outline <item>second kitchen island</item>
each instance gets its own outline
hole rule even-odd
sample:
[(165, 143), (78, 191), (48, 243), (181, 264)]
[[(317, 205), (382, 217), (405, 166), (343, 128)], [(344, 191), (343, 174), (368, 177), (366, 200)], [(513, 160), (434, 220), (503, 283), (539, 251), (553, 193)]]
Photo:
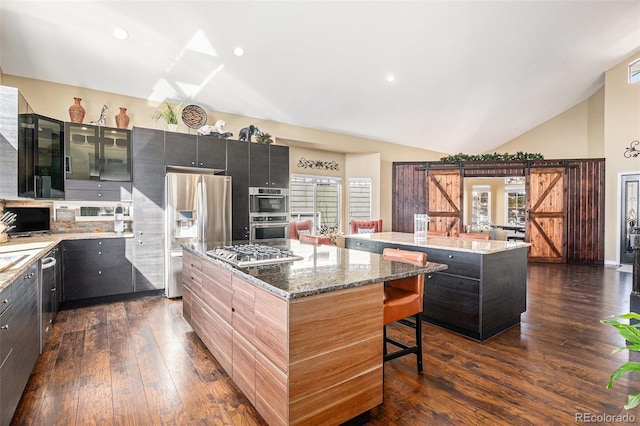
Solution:
[(423, 320), (427, 322), (480, 341), (488, 339), (520, 323), (521, 314), (526, 311), (527, 285), (527, 255), (530, 243), (515, 241), (475, 240), (456, 237), (429, 236), (427, 241), (415, 241), (413, 233), (384, 232), (368, 234), (354, 234), (345, 236), (345, 247), (379, 253), (388, 247), (426, 252), (429, 261), (448, 264), (447, 270), (428, 274), (425, 281)]
[(381, 255), (329, 246), (313, 246), (301, 244), (293, 240), (280, 240), (277, 245), (286, 247), (303, 259), (291, 263), (237, 268), (207, 256), (206, 252), (214, 247), (206, 244), (184, 246), (183, 269), (183, 306), (185, 318), (228, 374), (270, 425), (321, 424), (339, 424), (359, 416), (383, 402), (383, 281), (446, 269), (446, 265), (429, 263), (424, 268), (385, 260)]

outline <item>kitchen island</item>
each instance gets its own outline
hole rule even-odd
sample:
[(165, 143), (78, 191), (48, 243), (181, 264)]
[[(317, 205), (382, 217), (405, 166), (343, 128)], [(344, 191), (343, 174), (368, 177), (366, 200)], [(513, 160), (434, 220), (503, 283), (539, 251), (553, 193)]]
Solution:
[(237, 268), (206, 255), (216, 244), (196, 244), (183, 246), (183, 315), (216, 359), (270, 425), (325, 424), (339, 424), (362, 415), (383, 402), (383, 281), (443, 270), (447, 265), (429, 263), (423, 267), (387, 261), (377, 254), (328, 246), (305, 245), (293, 240), (279, 240), (268, 244), (284, 246), (303, 259), (287, 263)]
[(430, 261), (448, 264), (448, 270), (428, 274), (425, 281), (423, 320), (479, 341), (483, 341), (520, 323), (520, 316), (526, 310), (527, 278), (527, 256), (529, 243), (517, 241), (474, 240), (454, 237), (429, 236), (427, 241), (417, 241), (412, 233), (385, 232), (369, 234), (354, 234), (345, 236), (345, 247), (381, 254), (384, 248), (391, 247), (426, 252)]

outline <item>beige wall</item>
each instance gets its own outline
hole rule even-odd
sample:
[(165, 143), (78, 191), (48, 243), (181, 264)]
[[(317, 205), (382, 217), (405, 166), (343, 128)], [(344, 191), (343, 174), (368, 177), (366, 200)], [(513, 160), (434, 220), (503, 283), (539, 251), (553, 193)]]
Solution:
[(619, 191), (619, 174), (640, 173), (640, 158), (624, 158), (623, 153), (631, 141), (640, 139), (640, 82), (633, 85), (628, 84), (628, 64), (640, 57), (638, 53), (605, 72), (605, 85), (587, 100), (507, 143), (495, 149), (495, 151), (513, 153), (519, 151), (540, 152), (548, 159), (573, 158), (606, 158), (605, 229), (605, 263), (614, 264), (619, 261), (618, 243), (620, 222)]
[[(374, 188), (374, 214), (378, 210), (386, 230), (391, 230), (391, 207), (392, 163), (396, 161), (437, 160), (447, 154), (345, 135), (233, 114), (211, 111), (207, 111), (207, 124), (213, 125), (219, 118), (226, 122), (225, 130), (232, 132), (236, 137), (241, 128), (254, 124), (263, 131), (273, 135), (276, 143), (291, 146), (291, 173), (303, 173), (302, 169), (297, 171), (297, 163), (300, 156), (308, 156), (313, 159), (336, 158), (342, 162), (340, 174), (345, 180), (347, 176), (361, 176), (365, 173), (378, 181), (377, 193)], [(0, 75), (3, 85), (18, 88), (35, 112), (49, 117), (65, 121), (69, 121), (68, 108), (73, 102), (73, 97), (82, 97), (82, 104), (86, 111), (85, 122), (98, 119), (102, 105), (108, 105), (107, 125), (116, 127), (114, 117), (119, 111), (119, 107), (125, 107), (131, 119), (130, 126), (164, 129), (166, 124), (151, 119), (159, 103), (117, 94), (98, 91), (4, 74)], [(195, 133), (195, 129), (190, 129), (180, 122), (178, 132)], [(372, 155), (370, 164), (361, 159), (360, 155)], [(307, 169), (303, 169), (305, 174), (320, 174)], [(348, 160), (349, 153), (356, 155)]]
[(624, 174), (640, 174), (640, 157), (630, 158), (625, 158), (623, 154), (632, 141), (640, 139), (640, 83), (628, 84), (628, 63), (640, 58), (640, 54), (629, 58), (611, 69), (605, 74), (604, 119), (604, 156), (606, 160), (605, 238), (605, 260), (619, 260), (619, 254), (620, 204), (620, 192), (619, 175)]

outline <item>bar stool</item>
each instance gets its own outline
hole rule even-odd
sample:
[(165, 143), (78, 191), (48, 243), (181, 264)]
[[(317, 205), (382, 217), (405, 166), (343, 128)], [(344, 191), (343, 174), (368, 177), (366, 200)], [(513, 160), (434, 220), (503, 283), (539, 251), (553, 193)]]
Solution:
[(305, 244), (316, 245), (320, 245), (321, 243), (321, 237), (312, 235), (302, 234), (299, 237), (299, 239), (300, 243)]
[[(409, 354), (416, 354), (418, 372), (422, 373), (423, 369), (422, 362), (422, 338), (421, 334), (422, 326), (421, 314), (423, 310), (424, 274), (420, 275), (384, 282), (384, 324), (383, 333), (384, 339), (383, 344), (384, 362)], [(419, 266), (426, 266), (427, 258), (426, 253), (386, 248), (382, 252), (385, 260), (407, 263)], [(386, 325), (397, 322), (415, 329), (415, 346), (411, 346), (386, 336)], [(401, 349), (391, 353), (387, 353), (387, 342)], [(407, 320), (411, 316), (415, 317), (415, 323)]]

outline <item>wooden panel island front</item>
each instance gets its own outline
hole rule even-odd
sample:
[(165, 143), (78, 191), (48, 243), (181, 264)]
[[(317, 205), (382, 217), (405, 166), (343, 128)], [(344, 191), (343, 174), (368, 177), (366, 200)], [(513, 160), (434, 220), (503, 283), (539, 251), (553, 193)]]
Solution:
[(183, 270), (183, 309), (184, 317), (231, 378), (270, 425), (339, 424), (359, 416), (383, 402), (383, 281), (443, 270), (447, 265), (430, 263), (423, 267), (387, 261), (377, 254), (331, 246), (309, 246), (290, 239), (269, 242), (282, 248), (287, 247), (303, 259), (290, 263), (258, 267), (236, 268), (207, 256), (206, 251), (212, 249), (214, 244), (184, 245)]

